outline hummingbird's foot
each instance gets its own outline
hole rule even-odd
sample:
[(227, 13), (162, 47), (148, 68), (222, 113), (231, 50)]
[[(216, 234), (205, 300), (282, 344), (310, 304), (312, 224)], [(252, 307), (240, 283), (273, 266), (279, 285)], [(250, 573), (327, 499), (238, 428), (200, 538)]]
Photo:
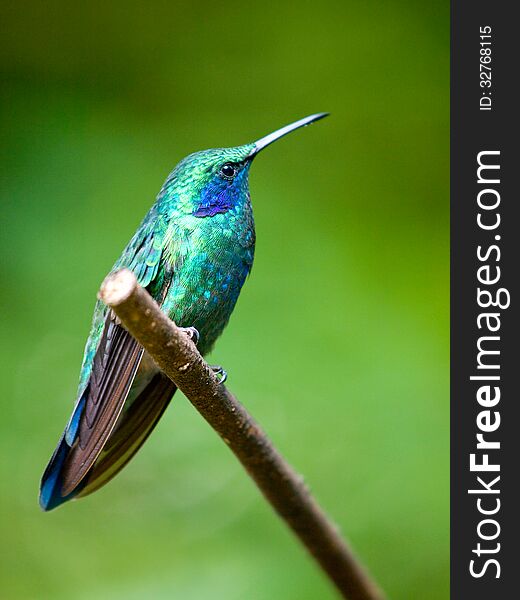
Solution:
[(179, 329), (185, 333), (193, 342), (196, 346), (198, 344), (200, 337), (200, 335), (198, 331), (195, 327), (180, 327)]
[(227, 379), (227, 372), (220, 366), (210, 366), (211, 369), (216, 376), (217, 376), (219, 384), (223, 384)]

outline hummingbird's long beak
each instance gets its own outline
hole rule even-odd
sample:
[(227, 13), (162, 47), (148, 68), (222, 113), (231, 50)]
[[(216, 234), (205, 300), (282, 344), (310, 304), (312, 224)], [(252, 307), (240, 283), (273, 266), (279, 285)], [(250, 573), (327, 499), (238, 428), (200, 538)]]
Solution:
[(253, 157), (259, 152), (275, 141), (295, 130), (315, 122), (329, 115), (330, 114), (324, 112), (311, 115), (301, 119), (293, 123), (279, 129), (254, 142), (254, 148), (249, 155), (250, 159)]

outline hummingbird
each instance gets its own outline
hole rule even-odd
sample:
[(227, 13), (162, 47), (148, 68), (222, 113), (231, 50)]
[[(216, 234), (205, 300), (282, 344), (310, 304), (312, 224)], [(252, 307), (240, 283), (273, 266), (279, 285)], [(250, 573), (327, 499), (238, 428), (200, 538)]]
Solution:
[[(301, 119), (251, 143), (235, 147), (211, 149), (194, 153), (181, 160), (168, 176), (152, 206), (112, 269), (129, 268), (140, 283), (158, 303), (162, 311), (192, 338), (202, 355), (209, 353), (229, 321), (242, 287), (252, 268), (255, 248), (255, 229), (248, 183), (249, 168), (257, 154), (272, 143), (291, 132), (326, 117), (328, 113), (317, 113)], [(113, 313), (99, 299), (95, 307), (91, 329), (85, 348), (76, 400), (72, 414), (42, 477), (39, 500), (42, 510), (49, 511), (71, 499), (86, 496), (103, 486), (123, 468), (144, 443), (167, 407), (176, 390), (175, 384), (162, 373), (153, 360), (123, 327)], [(227, 373), (220, 367), (212, 367), (223, 383)]]

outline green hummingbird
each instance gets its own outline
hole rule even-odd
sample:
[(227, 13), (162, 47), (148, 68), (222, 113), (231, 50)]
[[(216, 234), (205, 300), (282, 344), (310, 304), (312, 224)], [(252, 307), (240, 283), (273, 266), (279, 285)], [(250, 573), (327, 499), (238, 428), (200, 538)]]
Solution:
[[(131, 270), (168, 316), (192, 337), (203, 355), (209, 352), (227, 324), (245, 280), (252, 268), (255, 245), (255, 229), (248, 185), (249, 169), (254, 158), (263, 149), (286, 134), (325, 117), (328, 113), (318, 113), (296, 121), (252, 143), (236, 147), (204, 150), (187, 156), (170, 173), (151, 208), (114, 266), (113, 271), (126, 267)], [(40, 506), (48, 511), (70, 499), (86, 496), (104, 485), (122, 469), (142, 445), (167, 407), (176, 389), (176, 385), (163, 374), (144, 350), (118, 322), (113, 313), (99, 300), (95, 307), (91, 330), (84, 353), (76, 402), (71, 416), (43, 475), (40, 490)], [(223, 382), (227, 374), (219, 367), (214, 367)]]

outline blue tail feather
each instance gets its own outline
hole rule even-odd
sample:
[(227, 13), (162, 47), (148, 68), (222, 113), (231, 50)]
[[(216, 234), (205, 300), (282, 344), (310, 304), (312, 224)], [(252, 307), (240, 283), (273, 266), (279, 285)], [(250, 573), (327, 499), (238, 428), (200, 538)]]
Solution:
[(65, 436), (63, 435), (45, 471), (41, 482), (39, 502), (41, 507), (44, 511), (49, 511), (58, 506), (66, 500), (60, 493), (61, 486), (60, 481), (60, 472), (66, 457), (70, 448), (65, 440)]
[(77, 495), (81, 490), (83, 486), (79, 485), (72, 493), (66, 496), (61, 496), (61, 471), (71, 447), (77, 437), (81, 415), (82, 415), (85, 403), (85, 392), (78, 402), (70, 419), (46, 468), (41, 481), (39, 501), (41, 508), (45, 511), (49, 511)]
[(88, 388), (88, 385), (76, 405), (68, 423), (65, 430), (65, 439), (70, 448), (72, 446), (76, 438), (80, 422), (81, 415), (82, 415), (85, 404), (85, 400)]

